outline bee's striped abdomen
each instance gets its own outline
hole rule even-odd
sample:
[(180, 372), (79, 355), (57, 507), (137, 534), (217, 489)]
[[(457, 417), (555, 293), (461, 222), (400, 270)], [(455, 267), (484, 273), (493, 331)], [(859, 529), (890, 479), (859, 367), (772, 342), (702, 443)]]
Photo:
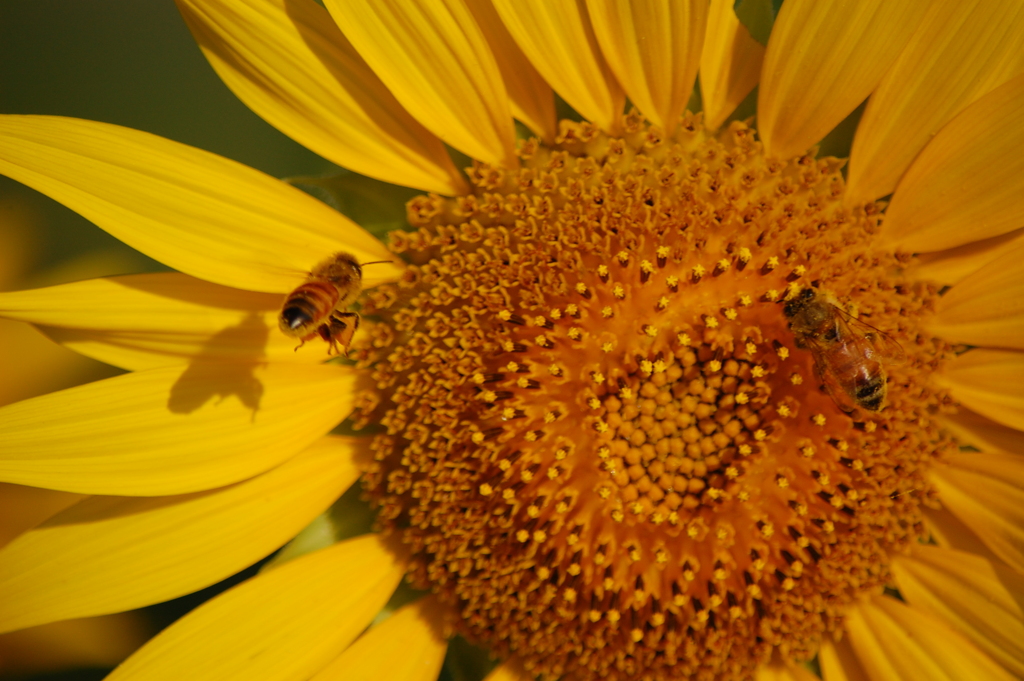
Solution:
[(886, 375), (881, 371), (870, 376), (869, 380), (857, 386), (853, 396), (857, 404), (863, 408), (875, 412), (880, 411), (883, 405), (886, 395), (887, 389)]
[(289, 336), (302, 338), (316, 333), (319, 326), (328, 318), (338, 302), (340, 294), (336, 286), (326, 281), (308, 281), (294, 290), (284, 303), (279, 318), (279, 326), (282, 332)]

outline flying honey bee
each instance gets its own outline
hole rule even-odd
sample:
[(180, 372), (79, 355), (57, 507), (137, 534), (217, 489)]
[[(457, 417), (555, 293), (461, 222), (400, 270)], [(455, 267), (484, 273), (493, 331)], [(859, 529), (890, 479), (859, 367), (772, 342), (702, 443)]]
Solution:
[(306, 281), (287, 296), (279, 315), (279, 328), (287, 336), (300, 339), (299, 347), (318, 336), (328, 343), (328, 354), (341, 354), (340, 345), (346, 355), (353, 336), (359, 325), (360, 319), (359, 313), (347, 310), (362, 290), (362, 266), (349, 253), (336, 253), (314, 267), (310, 272)]
[(887, 392), (887, 376), (883, 363), (898, 363), (904, 359), (903, 349), (892, 338), (875, 328), (854, 318), (840, 308), (830, 295), (807, 287), (785, 305), (784, 312), (798, 348), (809, 350), (813, 355), (816, 372), (835, 403), (845, 412), (852, 412), (856, 406), (874, 412), (880, 411), (884, 405)]

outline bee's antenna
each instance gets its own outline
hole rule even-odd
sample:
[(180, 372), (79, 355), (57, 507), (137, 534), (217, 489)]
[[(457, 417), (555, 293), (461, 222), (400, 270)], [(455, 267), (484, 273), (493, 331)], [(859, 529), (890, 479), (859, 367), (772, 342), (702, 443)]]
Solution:
[(393, 261), (387, 260), (383, 261), (375, 261), (364, 263), (360, 263), (360, 267), (365, 267), (366, 265), (375, 264), (391, 263)]

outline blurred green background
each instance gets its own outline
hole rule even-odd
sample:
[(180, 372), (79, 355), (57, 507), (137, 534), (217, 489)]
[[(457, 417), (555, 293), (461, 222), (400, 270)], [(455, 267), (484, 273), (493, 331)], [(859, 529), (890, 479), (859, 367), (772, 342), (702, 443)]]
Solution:
[[(278, 177), (323, 173), (333, 166), (289, 139), (248, 110), (219, 80), (192, 39), (172, 0), (0, 0), (0, 114), (44, 114), (87, 118), (144, 130), (230, 157)], [(112, 274), (159, 270), (162, 266), (127, 247), (76, 214), (44, 196), (7, 178), (0, 177), (0, 290), (29, 288)], [(63, 380), (20, 369), (11, 357), (20, 352), (0, 352), (0, 370), (4, 373), (0, 404), (111, 374), (97, 363), (50, 357), (48, 363), (60, 365)]]
[[(227, 156), (278, 177), (324, 173), (333, 166), (287, 138), (252, 113), (223, 86), (192, 39), (172, 0), (0, 0), (0, 113), (60, 115), (92, 119), (144, 130)], [(0, 291), (32, 288), (106, 275), (165, 269), (160, 264), (128, 248), (70, 210), (20, 184), (0, 176)], [(101, 679), (118, 656), (210, 595), (213, 590), (148, 609), (143, 613), (75, 623), (0, 636), (0, 680), (63, 681)], [(119, 373), (116, 369), (78, 356), (56, 345), (25, 324), (0, 320), (0, 405)], [(4, 502), (20, 493), (14, 486), (0, 485), (0, 536), (6, 512)]]

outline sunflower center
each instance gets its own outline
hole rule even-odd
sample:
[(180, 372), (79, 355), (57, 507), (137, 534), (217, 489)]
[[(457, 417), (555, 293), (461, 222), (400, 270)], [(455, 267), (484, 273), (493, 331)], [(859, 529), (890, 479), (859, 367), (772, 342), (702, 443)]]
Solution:
[[(789, 658), (812, 658), (822, 636), (839, 625), (844, 604), (887, 581), (887, 555), (923, 534), (919, 505), (928, 494), (923, 473), (941, 438), (930, 417), (942, 403), (927, 384), (925, 370), (944, 350), (915, 330), (934, 293), (900, 280), (897, 259), (870, 246), (881, 217), (879, 207), (843, 208), (841, 162), (829, 158), (767, 159), (750, 128), (738, 123), (714, 136), (689, 114), (672, 140), (628, 115), (623, 138), (609, 138), (590, 125), (565, 122), (553, 148), (529, 140), (520, 150), (522, 168), (512, 171), (477, 165), (471, 171), (476, 193), (458, 198), (421, 197), (408, 204), (415, 233), (392, 233), (391, 248), (411, 264), (403, 281), (369, 292), (363, 312), (371, 319), (358, 356), (375, 384), (363, 394), (360, 423), (381, 422), (387, 431), (374, 437), (375, 462), (365, 479), (385, 531), (398, 534), (413, 552), (412, 580), (452, 605), (460, 632), (503, 655), (516, 654), (533, 673), (582, 679), (742, 679), (777, 648)], [(833, 331), (793, 333), (791, 300), (813, 290)], [(890, 368), (864, 350), (873, 341), (853, 315), (905, 343), (907, 362)], [(873, 380), (873, 402), (846, 388), (855, 369)], [(844, 351), (844, 364), (826, 355)]]

